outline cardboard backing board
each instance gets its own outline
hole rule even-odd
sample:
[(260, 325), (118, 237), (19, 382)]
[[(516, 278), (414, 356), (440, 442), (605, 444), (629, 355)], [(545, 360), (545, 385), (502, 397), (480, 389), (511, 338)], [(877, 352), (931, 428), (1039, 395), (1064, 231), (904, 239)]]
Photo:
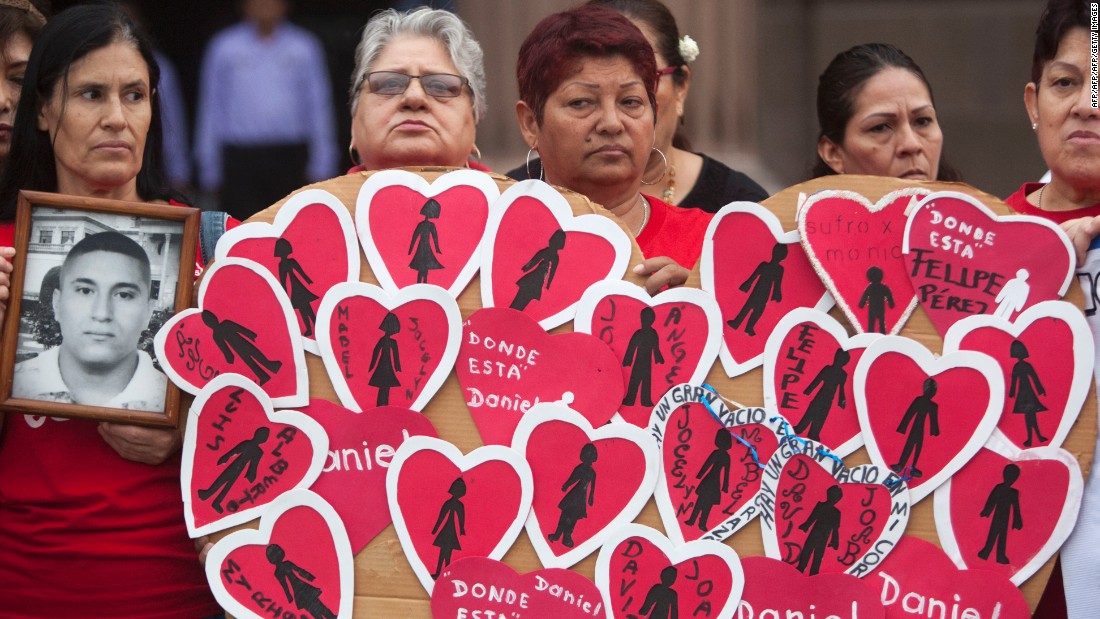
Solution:
[[(355, 591), (354, 614), (356, 618), (379, 617), (431, 617), (429, 598), (406, 559), (393, 528), (389, 526), (355, 557)], [(951, 190), (973, 195), (998, 214), (1009, 214), (1009, 209), (995, 197), (962, 184), (913, 182), (890, 178), (843, 175), (816, 179), (785, 189), (762, 203), (778, 217), (786, 231), (797, 229), (796, 211), (800, 195), (830, 188), (858, 192), (873, 203), (889, 192), (909, 187), (921, 187), (930, 191)], [(423, 411), (437, 429), (440, 437), (455, 444), (464, 454), (482, 445), (455, 375), (453, 371)], [(727, 377), (720, 363), (713, 364), (706, 381), (725, 397), (745, 406), (763, 406), (762, 368), (757, 368), (734, 378)], [(1079, 418), (1062, 447), (1076, 457), (1087, 476), (1097, 430), (1095, 389), (1090, 389)], [(323, 189), (337, 196), (353, 214), (360, 187), (371, 173), (358, 173), (324, 181), (299, 190)], [(942, 351), (943, 341), (919, 305), (900, 333), (921, 343), (937, 354)], [(933, 500), (919, 502), (911, 512), (906, 533), (939, 544), (933, 519)], [(759, 521), (753, 521), (726, 541), (742, 557), (764, 555)], [(522, 574), (542, 567), (526, 534), (521, 534), (503, 561)], [(338, 401), (321, 359), (307, 354), (311, 397)], [(1053, 566), (1053, 557), (1021, 587), (1032, 610), (1037, 604)], [(479, 277), (475, 277), (457, 298), (463, 320), (481, 307)], [(626, 230), (610, 213), (578, 194), (562, 190), (575, 215), (595, 213), (607, 217)], [(664, 531), (652, 497), (634, 522)], [(595, 553), (571, 568), (592, 580), (596, 558)], [(430, 182), (451, 168), (409, 168)], [(848, 467), (870, 462), (863, 447), (843, 459)], [(248, 220), (271, 222), (286, 198)], [(1081, 308), (1084, 295), (1075, 280), (1065, 298)], [(379, 283), (361, 254), (360, 282)], [(493, 174), (502, 192), (515, 181)], [(643, 257), (634, 244), (629, 267), (635, 266)], [(853, 331), (840, 310), (834, 308), (830, 314)], [(699, 273), (697, 267), (686, 285), (699, 288)], [(641, 285), (642, 280), (628, 269), (624, 280)], [(569, 332), (574, 327), (570, 322), (553, 329), (550, 333)]]

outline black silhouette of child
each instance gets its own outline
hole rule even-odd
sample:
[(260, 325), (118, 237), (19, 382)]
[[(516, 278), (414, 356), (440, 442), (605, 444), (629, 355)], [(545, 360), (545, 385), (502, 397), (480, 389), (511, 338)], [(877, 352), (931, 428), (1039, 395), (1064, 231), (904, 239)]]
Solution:
[(723, 493), (728, 492), (731, 461), (729, 451), (732, 446), (733, 440), (730, 431), (724, 427), (718, 429), (714, 440), (715, 448), (708, 457), (697, 473), (696, 478), (700, 480), (695, 490), (696, 496), (695, 504), (686, 524), (690, 526), (695, 524), (698, 519), (698, 528), (704, 532), (709, 530), (708, 520), (711, 509), (721, 501)]
[(400, 386), (400, 382), (395, 372), (401, 371), (400, 358), (398, 346), (393, 336), (400, 331), (400, 321), (394, 313), (388, 312), (378, 328), (385, 334), (378, 340), (373, 350), (369, 368), (373, 372), (367, 384), (378, 389), (376, 405), (383, 406), (389, 404), (389, 393), (391, 388)]
[(866, 275), (869, 282), (859, 302), (859, 308), (868, 307), (868, 332), (876, 332), (875, 325), (879, 327), (877, 331), (883, 334), (887, 333), (885, 322), (886, 305), (893, 309), (895, 305), (891, 290), (888, 286), (882, 283), (884, 274), (881, 268), (873, 266), (868, 268)]
[(678, 570), (674, 565), (662, 569), (660, 577), (661, 582), (652, 586), (648, 591), (642, 606), (639, 611), (640, 616), (646, 616), (650, 619), (678, 619), (678, 596), (676, 591), (670, 587), (677, 580)]
[(289, 257), (293, 251), (291, 243), (282, 237), (275, 241), (274, 256), (280, 258), (278, 267), (280, 284), (288, 294), (292, 306), (299, 314), (303, 323), (303, 336), (312, 336), (316, 320), (316, 315), (311, 303), (319, 298), (305, 285), (313, 283), (312, 279), (306, 274), (296, 259)]
[(976, 554), (983, 560), (987, 560), (996, 543), (996, 561), (1001, 564), (1009, 564), (1010, 560), (1005, 553), (1010, 522), (1013, 530), (1021, 530), (1023, 526), (1019, 500), (1019, 490), (1011, 486), (1019, 479), (1020, 471), (1019, 466), (1013, 463), (1007, 463), (1003, 470), (1003, 481), (992, 489), (980, 514), (981, 517), (991, 517), (987, 538), (984, 547)]
[(255, 375), (259, 385), (265, 384), (271, 377), (269, 373), (277, 373), (282, 366), (282, 362), (268, 359), (259, 349), (255, 343), (257, 337), (256, 333), (237, 323), (230, 320), (219, 321), (216, 315), (210, 310), (202, 310), (202, 322), (211, 329), (213, 340), (223, 354), (228, 363), (233, 363), (236, 355)]
[(526, 273), (517, 281), (518, 291), (509, 307), (522, 311), (531, 301), (541, 299), (543, 288), (549, 290), (560, 259), (559, 252), (564, 248), (566, 237), (565, 232), (559, 229), (553, 232), (548, 241), (548, 246), (537, 251), (533, 257), (521, 269)]
[(596, 473), (592, 466), (599, 456), (595, 444), (587, 443), (580, 450), (580, 463), (573, 470), (561, 489), (566, 493), (557, 506), (562, 511), (555, 531), (547, 536), (550, 542), (556, 542), (560, 537), (562, 545), (570, 549), (575, 545), (572, 536), (577, 521), (587, 517), (587, 507), (594, 505), (596, 482)]
[[(407, 253), (414, 255), (408, 266), (417, 272), (417, 283), (428, 283), (428, 271), (443, 269), (444, 267), (438, 260), (436, 254), (441, 254), (436, 225), (430, 220), (439, 218), (441, 213), (441, 205), (435, 199), (430, 199), (420, 208), (420, 213), (425, 219), (418, 223), (413, 233)], [(433, 243), (435, 248), (433, 253), (432, 247)]]
[(664, 360), (660, 350), (660, 338), (658, 332), (652, 326), (656, 319), (655, 311), (650, 307), (643, 307), (640, 312), (641, 326), (631, 337), (622, 362), (624, 367), (631, 366), (631, 370), (627, 392), (623, 400), (623, 405), (634, 405), (641, 390), (641, 405), (649, 407), (655, 406), (652, 400), (652, 363), (664, 364)]
[(732, 328), (737, 330), (747, 315), (748, 319), (745, 328), (745, 333), (751, 336), (756, 336), (754, 327), (764, 312), (769, 301), (777, 302), (782, 301), (781, 286), (784, 273), (784, 269), (781, 263), (788, 255), (788, 250), (785, 244), (778, 243), (773, 247), (771, 260), (767, 262), (761, 262), (749, 277), (740, 287), (743, 292), (750, 292), (746, 302), (734, 319), (726, 322)]
[(799, 422), (794, 427), (795, 433), (801, 434), (808, 429), (806, 436), (812, 440), (819, 441), (821, 432), (831, 410), (834, 398), (841, 409), (846, 408), (846, 398), (844, 390), (848, 373), (843, 369), (850, 360), (850, 354), (841, 348), (835, 351), (832, 364), (823, 366), (803, 392), (804, 395), (809, 395), (815, 387), (819, 388)]
[[(798, 529), (809, 532), (798, 557), (797, 569), (812, 576), (818, 574), (820, 570), (820, 565), (827, 548), (839, 549), (839, 532), (841, 524), (841, 511), (835, 506), (843, 496), (843, 492), (840, 486), (835, 485), (828, 488), (825, 500), (817, 503), (807, 519)], [(805, 571), (809, 563), (809, 572)]]
[(293, 602), (298, 609), (310, 614), (315, 619), (336, 619), (337, 615), (323, 604), (320, 599), (323, 590), (312, 584), (316, 576), (285, 558), (285, 550), (277, 544), (269, 544), (266, 549), (266, 557), (275, 568), (275, 576), (284, 591), (288, 602)]
[(1009, 397), (1014, 397), (1013, 414), (1023, 414), (1027, 431), (1027, 438), (1023, 443), (1025, 447), (1030, 447), (1033, 442), (1033, 433), (1041, 444), (1050, 440), (1043, 436), (1039, 427), (1037, 419), (1037, 413), (1048, 410), (1039, 399), (1038, 395), (1047, 395), (1033, 366), (1025, 360), (1029, 357), (1029, 353), (1024, 343), (1015, 339), (1010, 345), (1010, 356), (1017, 360), (1012, 369), (1010, 381)]
[(243, 473), (245, 477), (250, 483), (255, 481), (259, 464), (264, 454), (264, 450), (260, 447), (269, 437), (270, 432), (269, 428), (262, 426), (256, 429), (252, 438), (244, 440), (221, 456), (216, 463), (220, 465), (226, 464), (232, 456), (238, 456), (226, 466), (210, 486), (205, 489), (198, 490), (197, 495), (200, 499), (205, 501), (216, 492), (218, 493), (211, 505), (216, 512), (223, 513), (222, 502)]
[(461, 498), (466, 494), (467, 488), (463, 479), (459, 476), (451, 485), (448, 491), (451, 497), (445, 501), (441, 507), (437, 520), (431, 532), (437, 535), (432, 544), (440, 549), (436, 570), (431, 577), (436, 580), (444, 568), (451, 563), (451, 556), (455, 550), (462, 550), (458, 535), (465, 536), (465, 510)]
[(897, 463), (891, 466), (892, 470), (900, 475), (905, 469), (906, 464), (912, 454), (912, 464), (909, 470), (912, 477), (917, 479), (924, 474), (918, 467), (918, 460), (923, 447), (925, 427), (927, 422), (930, 436), (939, 436), (938, 415), (938, 404), (932, 399), (936, 394), (938, 386), (934, 378), (927, 378), (924, 382), (922, 395), (916, 397), (906, 411), (896, 431), (901, 434), (909, 433)]

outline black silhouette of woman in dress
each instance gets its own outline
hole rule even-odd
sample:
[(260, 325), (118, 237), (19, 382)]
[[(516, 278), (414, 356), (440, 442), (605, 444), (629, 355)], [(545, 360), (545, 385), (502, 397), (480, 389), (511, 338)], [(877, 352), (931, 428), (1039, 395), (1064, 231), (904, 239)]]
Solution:
[[(807, 519), (798, 529), (809, 532), (798, 557), (797, 569), (812, 576), (818, 574), (820, 570), (820, 565), (827, 548), (839, 549), (839, 532), (841, 524), (841, 511), (835, 506), (843, 496), (843, 492), (840, 486), (835, 485), (828, 488), (825, 500), (817, 503)], [(809, 572), (805, 571), (809, 564)]]
[(548, 246), (537, 251), (533, 257), (521, 269), (526, 273), (517, 281), (518, 291), (509, 307), (522, 311), (533, 300), (541, 299), (543, 288), (549, 290), (559, 262), (559, 253), (564, 247), (566, 237), (565, 232), (559, 229), (553, 232), (548, 241)]
[(270, 563), (275, 566), (275, 576), (284, 591), (288, 602), (293, 602), (298, 609), (310, 614), (315, 619), (336, 619), (337, 615), (323, 604), (320, 599), (323, 590), (312, 584), (316, 576), (285, 558), (285, 550), (277, 544), (269, 544), (266, 550), (266, 556)]
[(788, 250), (785, 244), (779, 242), (773, 247), (771, 260), (767, 262), (761, 262), (740, 287), (742, 291), (750, 293), (743, 307), (734, 319), (726, 322), (731, 328), (738, 329), (747, 316), (748, 318), (745, 328), (745, 333), (751, 336), (756, 336), (754, 327), (764, 312), (769, 301), (778, 302), (782, 300), (781, 286), (784, 273), (784, 269), (781, 263), (788, 256)]
[(218, 317), (210, 310), (202, 310), (202, 322), (211, 329), (213, 341), (222, 352), (228, 363), (233, 363), (237, 356), (255, 375), (259, 385), (265, 384), (271, 377), (269, 373), (277, 373), (282, 366), (282, 362), (268, 359), (259, 349), (255, 343), (257, 337), (256, 333), (237, 323), (230, 320), (219, 321)]
[(320, 298), (305, 285), (313, 283), (312, 279), (306, 274), (296, 259), (289, 257), (293, 251), (291, 243), (282, 237), (275, 241), (274, 255), (279, 258), (279, 278), (280, 284), (286, 291), (290, 299), (292, 307), (299, 313), (304, 327), (303, 336), (312, 336), (317, 314), (312, 307), (312, 302)]
[(389, 312), (384, 318), (379, 327), (384, 334), (378, 341), (373, 350), (369, 367), (373, 372), (367, 384), (378, 389), (376, 405), (383, 406), (389, 404), (389, 392), (391, 388), (400, 386), (400, 382), (395, 372), (401, 371), (400, 358), (398, 346), (393, 336), (400, 331), (400, 322), (395, 314)]
[(696, 476), (700, 481), (695, 489), (696, 499), (693, 510), (685, 524), (692, 526), (698, 521), (698, 528), (705, 532), (709, 530), (708, 520), (711, 509), (721, 501), (723, 493), (728, 492), (731, 462), (730, 451), (733, 441), (730, 431), (724, 427), (718, 429), (714, 440), (715, 448), (701, 467)]
[(670, 587), (675, 582), (679, 572), (675, 566), (670, 566), (663, 569), (660, 576), (661, 582), (652, 586), (647, 593), (639, 614), (650, 619), (678, 619), (678, 596), (676, 591)]
[(891, 309), (895, 307), (891, 289), (881, 282), (884, 275), (881, 268), (873, 266), (868, 268), (866, 275), (869, 282), (859, 302), (859, 308), (868, 307), (868, 332), (876, 332), (876, 322), (879, 327), (877, 332), (886, 334), (885, 316), (887, 304)]
[(1039, 399), (1038, 395), (1047, 395), (1033, 366), (1025, 360), (1029, 357), (1029, 353), (1024, 343), (1015, 339), (1010, 345), (1010, 356), (1018, 360), (1013, 366), (1010, 381), (1009, 397), (1014, 397), (1013, 414), (1023, 414), (1027, 431), (1027, 438), (1023, 443), (1025, 447), (1031, 447), (1033, 440), (1033, 433), (1041, 444), (1050, 440), (1043, 436), (1039, 427), (1037, 419), (1037, 413), (1048, 410)]
[(448, 491), (451, 497), (445, 501), (441, 507), (437, 520), (431, 532), (437, 535), (432, 544), (440, 549), (436, 570), (431, 577), (436, 580), (444, 568), (451, 563), (451, 556), (455, 550), (461, 550), (459, 535), (465, 536), (465, 510), (461, 498), (466, 494), (467, 488), (463, 479), (459, 476), (451, 485)]
[(255, 430), (253, 437), (241, 442), (221, 456), (216, 463), (220, 465), (225, 464), (233, 455), (238, 456), (226, 466), (210, 486), (205, 489), (198, 490), (197, 495), (200, 499), (205, 501), (216, 492), (218, 493), (211, 505), (216, 512), (223, 513), (222, 502), (243, 473), (250, 483), (255, 481), (259, 464), (264, 454), (264, 450), (260, 446), (269, 438), (270, 430), (264, 425)]
[[(438, 260), (436, 254), (441, 254), (436, 225), (430, 220), (439, 218), (441, 213), (441, 206), (435, 199), (430, 199), (420, 208), (420, 213), (425, 218), (415, 227), (410, 243), (408, 253), (414, 255), (408, 266), (417, 272), (417, 283), (428, 283), (428, 271), (443, 269), (444, 267)], [(434, 252), (431, 248), (434, 244)]]
[(643, 307), (640, 312), (641, 327), (632, 335), (622, 362), (624, 367), (631, 366), (631, 370), (626, 394), (622, 405), (634, 405), (641, 390), (641, 405), (649, 407), (655, 406), (652, 400), (652, 363), (664, 364), (664, 360), (660, 350), (660, 336), (652, 326), (656, 319), (655, 311), (650, 307)]
[(847, 373), (844, 368), (850, 359), (850, 354), (842, 349), (835, 350), (833, 364), (823, 366), (803, 392), (804, 395), (809, 395), (815, 387), (819, 387), (801, 419), (794, 427), (795, 433), (801, 434), (808, 429), (806, 436), (812, 440), (819, 441), (821, 432), (831, 410), (834, 398), (841, 409), (846, 408), (846, 399), (844, 389), (847, 378)]
[(572, 536), (577, 521), (587, 517), (587, 507), (593, 505), (596, 485), (596, 473), (592, 466), (599, 456), (595, 444), (587, 443), (580, 450), (580, 463), (574, 469), (562, 487), (562, 491), (566, 493), (557, 506), (561, 511), (556, 531), (547, 536), (550, 542), (556, 542), (560, 537), (562, 545), (570, 549), (575, 545)]
[(977, 554), (983, 560), (987, 560), (995, 544), (997, 554), (996, 561), (1001, 564), (1009, 564), (1010, 560), (1005, 552), (1010, 523), (1013, 530), (1021, 530), (1023, 526), (1019, 500), (1019, 490), (1011, 486), (1019, 479), (1020, 471), (1019, 466), (1013, 463), (1007, 463), (1003, 470), (1003, 481), (992, 489), (980, 514), (981, 517), (991, 517), (990, 524), (985, 545)]
[(909, 470), (912, 478), (919, 478), (924, 474), (918, 467), (918, 460), (923, 447), (925, 427), (927, 422), (930, 436), (939, 436), (938, 415), (938, 404), (931, 399), (936, 395), (938, 386), (934, 378), (929, 378), (924, 381), (922, 394), (914, 399), (905, 413), (896, 431), (901, 434), (909, 433), (901, 455), (898, 460), (891, 468), (895, 473), (902, 474), (909, 459), (912, 454), (912, 464)]

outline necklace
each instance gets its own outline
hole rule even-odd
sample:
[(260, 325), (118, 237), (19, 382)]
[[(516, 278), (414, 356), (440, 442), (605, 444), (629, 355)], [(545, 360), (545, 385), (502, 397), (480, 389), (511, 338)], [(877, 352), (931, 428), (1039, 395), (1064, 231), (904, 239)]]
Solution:
[(672, 205), (675, 194), (675, 165), (670, 164), (668, 168), (668, 187), (662, 192), (662, 200)]
[(1043, 192), (1045, 189), (1046, 185), (1044, 185), (1038, 190), (1037, 201), (1037, 208), (1042, 211), (1042, 200)]
[(634, 236), (636, 237), (640, 235), (645, 228), (648, 223), (650, 215), (650, 209), (647, 199), (646, 201), (639, 192), (639, 199), (642, 203), (643, 211), (642, 222), (637, 232)]

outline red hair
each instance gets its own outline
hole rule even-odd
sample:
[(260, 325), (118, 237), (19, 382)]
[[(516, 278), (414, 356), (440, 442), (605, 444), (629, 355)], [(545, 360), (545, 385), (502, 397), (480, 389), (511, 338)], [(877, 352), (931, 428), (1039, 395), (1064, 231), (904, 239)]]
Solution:
[(546, 17), (538, 23), (524, 41), (520, 49), (516, 67), (519, 96), (535, 113), (536, 122), (541, 125), (545, 106), (550, 95), (570, 76), (576, 73), (585, 59), (621, 56), (628, 61), (644, 84), (656, 118), (657, 69), (654, 51), (642, 33), (628, 18), (613, 10), (597, 6), (585, 5)]

